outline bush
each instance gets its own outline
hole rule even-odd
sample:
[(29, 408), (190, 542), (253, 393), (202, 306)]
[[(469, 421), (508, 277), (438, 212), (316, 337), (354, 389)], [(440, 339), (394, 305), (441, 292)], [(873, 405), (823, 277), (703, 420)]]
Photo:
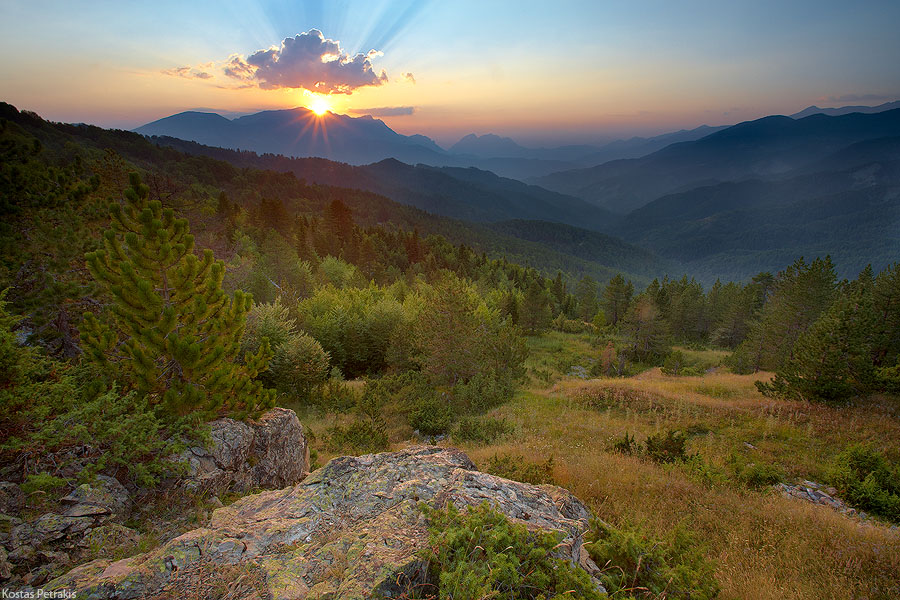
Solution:
[(303, 400), (309, 400), (313, 393), (325, 383), (329, 374), (329, 356), (315, 339), (303, 333), (292, 333), (286, 340), (274, 348), (274, 355), (269, 364), (269, 371), (272, 382), (278, 390), (289, 394)]
[(169, 441), (185, 434), (202, 437), (203, 430), (187, 417), (179, 419), (173, 415), (152, 409), (145, 398), (134, 392), (123, 395), (107, 384), (105, 372), (89, 364), (72, 366), (41, 355), (34, 348), (16, 346), (14, 334), (8, 328), (17, 320), (7, 314), (0, 296), (0, 356), (7, 357), (7, 369), (0, 378), (5, 380), (0, 387), (0, 451), (5, 463), (13, 464), (16, 456), (29, 455), (33, 458), (26, 463), (37, 481), (49, 481), (76, 459), (76, 454), (65, 452), (67, 448), (78, 447), (77, 459), (89, 458), (84, 476), (103, 471), (114, 472), (119, 478), (126, 476), (138, 485), (151, 486), (179, 467), (164, 457), (180, 450), (181, 444)]
[(662, 463), (668, 463), (685, 460), (687, 458), (686, 451), (686, 440), (683, 434), (679, 431), (668, 430), (665, 434), (661, 432), (657, 434), (649, 436), (645, 442), (645, 450), (647, 457), (655, 462)]
[(633, 435), (629, 435), (626, 431), (623, 438), (615, 442), (612, 447), (613, 451), (624, 454), (631, 455), (636, 454), (640, 452), (640, 444), (636, 443)]
[(753, 488), (759, 488), (773, 485), (781, 481), (784, 477), (783, 471), (777, 465), (769, 464), (752, 463), (741, 469), (738, 475), (739, 479), (746, 485)]
[(325, 412), (347, 413), (356, 407), (358, 400), (358, 394), (340, 378), (336, 376), (333, 368), (331, 376), (326, 382), (322, 389), (321, 395), (316, 402)]
[(827, 473), (826, 478), (840, 493), (843, 498), (856, 508), (866, 510), (900, 524), (900, 464), (889, 462), (881, 452), (871, 445), (857, 444), (849, 447), (837, 456)]
[(491, 417), (487, 418), (477, 418), (468, 416), (460, 419), (453, 433), (453, 440), (459, 442), (467, 442), (479, 444), (490, 444), (498, 439), (509, 435), (513, 433), (514, 429), (505, 419), (499, 419)]
[(639, 530), (625, 530), (613, 528), (595, 520), (586, 536), (587, 540), (586, 547), (591, 557), (603, 572), (601, 578), (610, 598), (657, 598), (699, 600), (714, 598), (718, 594), (719, 586), (714, 577), (715, 565), (705, 559), (696, 538), (687, 530), (680, 526), (675, 528), (666, 539), (654, 539)]
[(408, 421), (410, 426), (424, 435), (431, 436), (446, 434), (452, 424), (453, 416), (450, 405), (445, 398), (439, 396), (433, 391), (414, 402), (411, 410), (408, 415)]
[(504, 515), (490, 508), (487, 503), (460, 512), (451, 502), (446, 510), (432, 509), (423, 505), (422, 509), (429, 519), (429, 547), (421, 556), (428, 563), (430, 580), (437, 583), (436, 596), (449, 599), (506, 598), (512, 599), (575, 598), (598, 600), (602, 598), (587, 573), (563, 559), (555, 558), (552, 554), (557, 548), (562, 534), (528, 530), (524, 525), (512, 522)]
[(516, 481), (537, 485), (554, 483), (553, 473), (554, 458), (550, 457), (542, 464), (531, 462), (519, 455), (505, 454), (501, 455), (495, 455), (488, 459), (485, 471), (496, 476)]
[(492, 371), (477, 374), (466, 383), (457, 383), (453, 389), (454, 404), (463, 412), (481, 413), (496, 407), (508, 401), (514, 393), (514, 385), (506, 378)]
[(374, 453), (386, 450), (389, 443), (384, 422), (379, 420), (362, 419), (345, 426), (333, 426), (326, 431), (327, 439), (327, 446), (333, 451), (351, 451), (358, 454)]

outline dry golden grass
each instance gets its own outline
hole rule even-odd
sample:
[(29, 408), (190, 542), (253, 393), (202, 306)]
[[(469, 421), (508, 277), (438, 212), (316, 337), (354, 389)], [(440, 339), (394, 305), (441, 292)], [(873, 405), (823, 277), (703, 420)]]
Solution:
[[(666, 466), (609, 451), (610, 444), (627, 431), (643, 436), (666, 428), (685, 429), (691, 426), (709, 431), (691, 438), (688, 449), (724, 470), (728, 453), (740, 452), (757, 461), (780, 462), (790, 476), (811, 477), (820, 473), (832, 456), (854, 441), (879, 440), (884, 448), (900, 451), (900, 423), (896, 400), (881, 398), (853, 407), (839, 408), (769, 400), (755, 392), (754, 378), (723, 373), (691, 378), (666, 377), (656, 369), (634, 378), (625, 380), (562, 381), (548, 390), (526, 392), (494, 413), (516, 423), (521, 434), (498, 445), (465, 448), (479, 465), (495, 453), (514, 453), (539, 463), (553, 455), (555, 479), (589, 504), (598, 516), (616, 525), (637, 524), (660, 536), (682, 521), (706, 543), (708, 556), (717, 561), (722, 598), (900, 598), (900, 534), (883, 526), (863, 525), (830, 509), (787, 498), (771, 490), (751, 491), (736, 483), (706, 484), (679, 465)], [(603, 395), (617, 391), (619, 400), (609, 408), (588, 408), (591, 395)], [(756, 450), (745, 447), (744, 440), (756, 446)], [(703, 392), (713, 390), (721, 399)]]
[[(515, 434), (489, 446), (460, 445), (482, 467), (494, 454), (513, 453), (539, 464), (554, 456), (553, 478), (588, 504), (597, 516), (615, 525), (637, 525), (659, 538), (683, 522), (705, 544), (708, 557), (716, 561), (722, 598), (764, 599), (789, 598), (900, 598), (900, 533), (885, 526), (860, 523), (830, 509), (783, 496), (769, 488), (749, 490), (733, 477), (733, 460), (778, 465), (787, 479), (809, 478), (821, 481), (830, 460), (847, 445), (862, 441), (874, 442), (894, 458), (900, 457), (900, 398), (878, 397), (841, 407), (766, 399), (757, 392), (754, 382), (772, 375), (738, 376), (720, 370), (702, 377), (668, 377), (655, 368), (630, 379), (575, 380), (564, 376), (568, 364), (584, 364), (583, 357), (595, 351), (584, 336), (553, 335), (531, 340), (533, 352), (529, 367), (552, 372), (552, 385), (531, 373), (529, 389), (491, 413), (515, 425)], [(641, 441), (648, 435), (671, 428), (689, 432), (688, 452), (699, 454), (710, 469), (723, 475), (722, 479), (705, 478), (683, 465), (662, 465), (611, 451), (611, 445), (628, 431)], [(398, 416), (387, 416), (393, 449), (409, 444), (411, 430)], [(301, 419), (317, 433), (347, 418), (310, 413)], [(718, 357), (712, 353), (702, 359), (714, 362)], [(331, 457), (323, 451), (320, 463)]]

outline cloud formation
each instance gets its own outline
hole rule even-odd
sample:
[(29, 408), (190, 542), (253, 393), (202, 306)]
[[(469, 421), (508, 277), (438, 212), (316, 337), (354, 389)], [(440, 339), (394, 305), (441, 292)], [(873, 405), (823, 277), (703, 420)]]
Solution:
[(403, 75), (404, 79), (411, 83), (415, 84), (416, 80), (412, 72), (405, 72), (407, 73), (403, 73)]
[(374, 117), (380, 117), (403, 116), (412, 115), (415, 111), (415, 107), (409, 106), (400, 106), (396, 107), (382, 107), (362, 109), (350, 109), (349, 112), (356, 114), (370, 115)]
[(339, 42), (325, 38), (321, 31), (312, 29), (293, 37), (285, 38), (280, 46), (258, 51), (245, 58), (239, 55), (232, 55), (224, 67), (224, 72), (227, 76), (243, 82), (252, 82), (264, 89), (301, 88), (314, 92), (348, 94), (363, 86), (377, 86), (388, 82), (387, 74), (382, 70), (380, 74), (375, 72), (371, 60), (382, 53), (372, 50), (352, 56), (342, 50)]
[(196, 70), (189, 66), (182, 67), (177, 67), (170, 69), (163, 70), (162, 73), (167, 75), (191, 79), (210, 79), (214, 76), (205, 71)]

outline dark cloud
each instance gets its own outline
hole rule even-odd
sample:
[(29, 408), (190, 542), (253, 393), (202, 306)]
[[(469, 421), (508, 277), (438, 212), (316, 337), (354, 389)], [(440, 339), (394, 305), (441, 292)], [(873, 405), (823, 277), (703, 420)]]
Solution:
[(408, 73), (403, 73), (403, 77), (408, 81), (414, 84), (416, 83), (416, 80), (414, 76), (411, 72), (406, 72)]
[(831, 102), (848, 102), (871, 101), (885, 101), (892, 100), (897, 96), (877, 94), (848, 94), (840, 96), (830, 96), (826, 99)]
[(179, 77), (193, 79), (212, 79), (212, 75), (204, 71), (195, 70), (189, 66), (185, 66), (164, 70), (161, 72), (164, 74)]
[(292, 88), (301, 88), (320, 93), (350, 93), (360, 87), (373, 85), (378, 86), (387, 82), (387, 74), (383, 71), (377, 75), (370, 61), (381, 53), (372, 50), (365, 54), (360, 53), (352, 56), (343, 52), (338, 41), (326, 39), (320, 30), (312, 29), (308, 32), (283, 40), (281, 47), (258, 51), (245, 58), (234, 54), (225, 65), (224, 72), (227, 76), (246, 82), (253, 82), (263, 89)]
[(401, 106), (397, 107), (382, 107), (363, 109), (350, 109), (350, 112), (356, 114), (370, 115), (374, 117), (382, 117), (401, 116), (412, 115), (415, 111), (415, 107), (409, 106)]

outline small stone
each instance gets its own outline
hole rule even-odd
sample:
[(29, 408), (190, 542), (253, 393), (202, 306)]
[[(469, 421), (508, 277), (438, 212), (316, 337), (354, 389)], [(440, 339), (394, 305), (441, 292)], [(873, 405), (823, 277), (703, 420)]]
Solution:
[(215, 508), (220, 508), (224, 506), (224, 505), (218, 496), (213, 496), (211, 500), (210, 499), (210, 504)]
[(807, 480), (805, 480), (801, 483), (806, 487), (816, 489), (817, 489), (821, 486), (818, 483)]
[(743, 442), (744, 446), (748, 448), (749, 449), (754, 450), (758, 449), (752, 444), (747, 442)]

